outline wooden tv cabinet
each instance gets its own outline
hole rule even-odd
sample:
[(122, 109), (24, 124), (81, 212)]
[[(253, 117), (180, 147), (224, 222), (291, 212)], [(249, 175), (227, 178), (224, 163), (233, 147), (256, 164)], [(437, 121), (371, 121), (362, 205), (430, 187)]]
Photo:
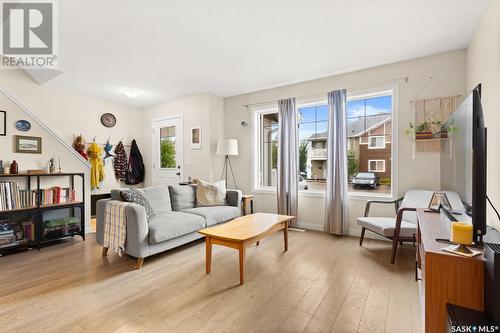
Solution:
[(471, 258), (464, 257), (441, 251), (448, 244), (437, 242), (436, 238), (450, 239), (450, 223), (440, 214), (427, 212), (423, 209), (417, 209), (418, 224), (417, 233), (417, 251), (416, 255), (417, 275), (419, 279), (420, 299), (422, 307), (425, 331), (427, 333), (440, 333), (446, 331), (447, 312), (446, 303), (452, 304), (482, 311), (483, 307), (484, 263), (482, 254)]

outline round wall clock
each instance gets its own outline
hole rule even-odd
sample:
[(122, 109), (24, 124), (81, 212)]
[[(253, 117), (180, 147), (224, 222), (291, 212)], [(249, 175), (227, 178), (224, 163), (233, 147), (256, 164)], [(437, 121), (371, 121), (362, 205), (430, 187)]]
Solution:
[(101, 122), (104, 126), (109, 128), (115, 126), (116, 124), (116, 118), (113, 114), (109, 113), (103, 113), (101, 117)]

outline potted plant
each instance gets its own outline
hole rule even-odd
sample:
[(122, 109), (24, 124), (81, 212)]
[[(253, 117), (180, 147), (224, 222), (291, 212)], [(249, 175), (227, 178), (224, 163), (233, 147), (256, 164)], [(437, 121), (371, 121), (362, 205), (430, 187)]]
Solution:
[(431, 126), (428, 122), (425, 121), (417, 126), (413, 127), (413, 124), (410, 124), (410, 128), (412, 128), (415, 134), (415, 140), (421, 140), (432, 139), (432, 135)]
[(454, 124), (454, 119), (449, 120), (451, 121), (446, 122), (443, 124), (441, 124), (439, 134), (441, 138), (448, 138), (449, 133), (453, 133), (457, 131), (458, 131), (458, 127), (455, 125)]

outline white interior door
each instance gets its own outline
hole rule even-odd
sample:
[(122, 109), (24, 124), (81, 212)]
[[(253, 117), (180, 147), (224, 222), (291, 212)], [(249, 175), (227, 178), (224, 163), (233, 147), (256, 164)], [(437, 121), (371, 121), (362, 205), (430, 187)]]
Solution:
[(153, 154), (154, 184), (171, 185), (176, 185), (183, 180), (183, 116), (178, 116), (174, 117), (153, 121)]

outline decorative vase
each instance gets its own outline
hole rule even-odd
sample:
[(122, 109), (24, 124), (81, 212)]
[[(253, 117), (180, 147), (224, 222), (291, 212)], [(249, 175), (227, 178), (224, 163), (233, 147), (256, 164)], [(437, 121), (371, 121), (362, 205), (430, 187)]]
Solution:
[(10, 169), (10, 174), (18, 174), (18, 165), (15, 159), (11, 164)]

